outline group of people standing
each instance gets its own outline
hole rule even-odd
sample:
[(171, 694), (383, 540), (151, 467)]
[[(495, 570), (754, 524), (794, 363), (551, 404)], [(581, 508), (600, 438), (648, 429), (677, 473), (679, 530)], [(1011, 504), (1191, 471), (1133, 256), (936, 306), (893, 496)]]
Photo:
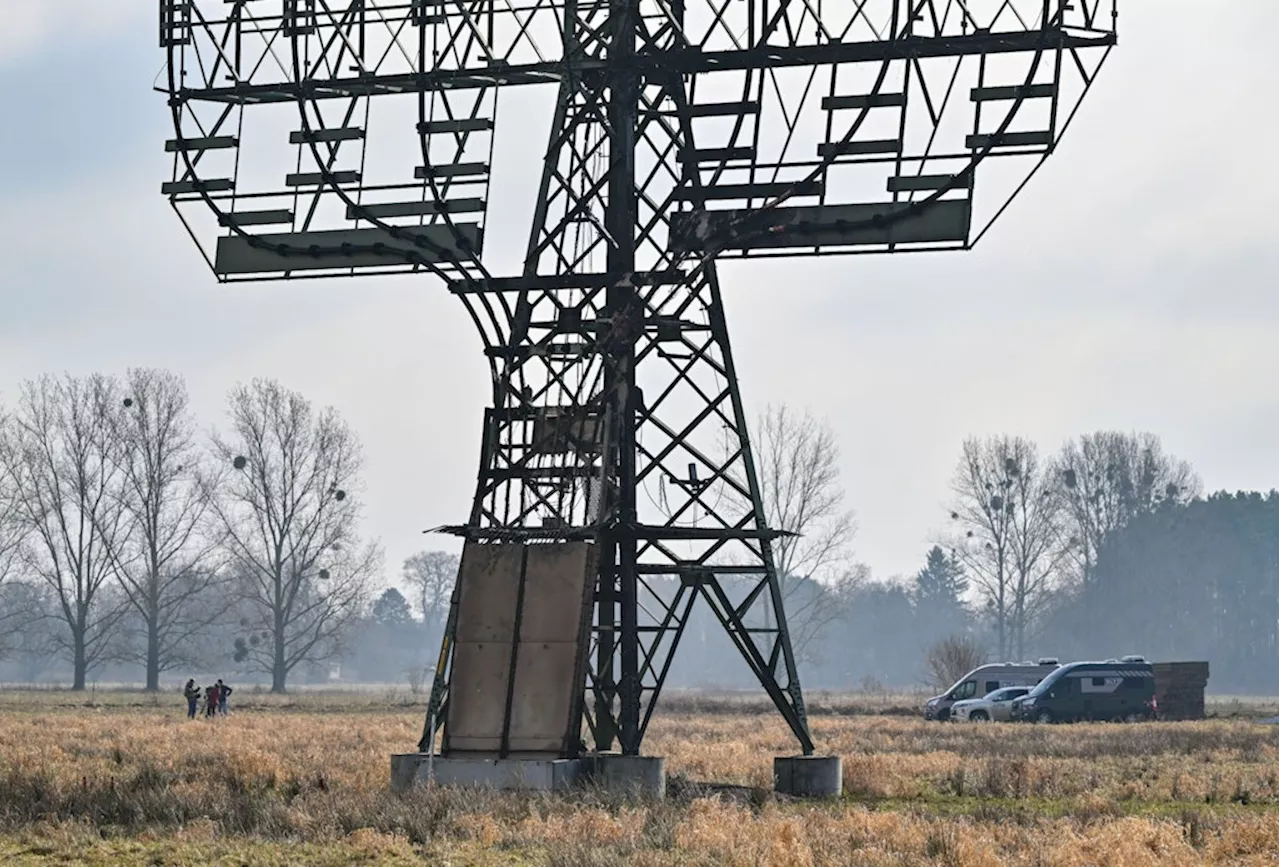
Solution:
[[(226, 716), (228, 712), (228, 698), (233, 690), (220, 679), (215, 684), (204, 688), (203, 692), (204, 700), (204, 717), (211, 718), (217, 715)], [(198, 706), (202, 693), (201, 687), (196, 686), (194, 679), (189, 679), (184, 688), (184, 694), (188, 704), (188, 719), (196, 718)]]

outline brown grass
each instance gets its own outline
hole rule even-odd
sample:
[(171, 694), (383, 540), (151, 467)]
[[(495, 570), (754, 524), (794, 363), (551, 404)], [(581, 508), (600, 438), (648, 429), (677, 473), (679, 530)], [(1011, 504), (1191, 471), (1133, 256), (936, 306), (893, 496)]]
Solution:
[[(173, 700), (152, 708), (144, 697), (64, 705), (8, 694), (0, 697), (0, 859), (9, 864), (64, 859), (177, 863), (224, 858), (237, 863), (410, 863), (417, 859), (460, 864), (639, 865), (1016, 864), (1275, 864), (1277, 857), (1276, 729), (1242, 722), (1034, 726), (937, 724), (903, 717), (818, 715), (811, 721), (820, 748), (844, 756), (846, 798), (830, 804), (792, 803), (769, 794), (771, 759), (794, 749), (786, 729), (772, 714), (673, 712), (656, 717), (645, 744), (650, 753), (666, 755), (676, 794), (661, 804), (626, 805), (592, 790), (554, 797), (432, 790), (398, 797), (388, 793), (389, 755), (415, 743), (422, 723), (416, 707), (389, 712), (374, 696), (347, 701), (245, 700), (228, 720), (188, 722)], [(712, 795), (687, 781), (716, 781), (745, 787)]]

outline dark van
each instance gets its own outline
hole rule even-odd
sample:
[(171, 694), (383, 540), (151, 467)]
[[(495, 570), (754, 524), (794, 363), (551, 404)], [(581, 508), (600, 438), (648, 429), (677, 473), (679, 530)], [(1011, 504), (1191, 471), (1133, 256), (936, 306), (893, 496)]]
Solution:
[(1025, 696), (1015, 700), (1011, 709), (1011, 717), (1016, 720), (1043, 722), (1064, 722), (1088, 720), (1111, 721), (1154, 720), (1157, 714), (1154, 672), (1150, 662), (1125, 659), (1100, 662), (1075, 662), (1062, 666), (1048, 676)]

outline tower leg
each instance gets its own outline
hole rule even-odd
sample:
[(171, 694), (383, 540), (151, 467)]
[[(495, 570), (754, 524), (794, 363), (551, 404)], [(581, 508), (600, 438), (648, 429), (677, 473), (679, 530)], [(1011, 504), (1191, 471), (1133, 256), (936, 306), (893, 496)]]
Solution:
[[(455, 288), (483, 328), (494, 377), (494, 406), (486, 413), (486, 435), (471, 522), (460, 530), (475, 539), (592, 538), (601, 544), (584, 722), (595, 750), (636, 757), (696, 598), (704, 598), (808, 755), (813, 749), (771, 545), (776, 535), (766, 520), (713, 263), (672, 250), (668, 229), (671, 191), (680, 180), (657, 168), (694, 149), (687, 96), (682, 80), (640, 81), (625, 63), (562, 82), (523, 278)], [(610, 59), (626, 55), (635, 34), (613, 39)]]

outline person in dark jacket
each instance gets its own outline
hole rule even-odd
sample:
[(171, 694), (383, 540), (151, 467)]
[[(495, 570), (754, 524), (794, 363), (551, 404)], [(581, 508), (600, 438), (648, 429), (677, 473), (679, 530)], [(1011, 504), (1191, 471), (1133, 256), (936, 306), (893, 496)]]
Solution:
[(186, 698), (188, 706), (188, 719), (194, 719), (197, 711), (197, 704), (201, 694), (200, 688), (195, 685), (194, 679), (189, 679), (184, 688), (184, 697)]
[(221, 716), (226, 716), (228, 712), (228, 698), (233, 689), (226, 685), (219, 679), (216, 684), (218, 691), (218, 711)]

